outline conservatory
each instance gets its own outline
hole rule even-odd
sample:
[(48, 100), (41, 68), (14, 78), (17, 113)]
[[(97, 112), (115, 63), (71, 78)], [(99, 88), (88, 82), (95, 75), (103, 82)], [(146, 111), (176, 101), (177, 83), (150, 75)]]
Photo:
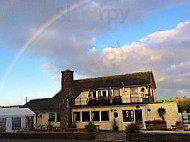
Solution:
[(21, 131), (32, 130), (35, 126), (35, 113), (29, 109), (27, 108), (0, 108), (0, 132), (17, 132)]

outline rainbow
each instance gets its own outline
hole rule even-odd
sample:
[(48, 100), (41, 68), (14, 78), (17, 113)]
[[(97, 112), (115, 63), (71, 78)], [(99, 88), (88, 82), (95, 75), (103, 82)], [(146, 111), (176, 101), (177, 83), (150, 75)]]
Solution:
[(64, 9), (58, 13), (48, 20), (35, 31), (28, 39), (19, 50), (19, 51), (15, 57), (13, 59), (7, 69), (4, 75), (1, 83), (0, 84), (0, 90), (2, 89), (7, 78), (9, 74), (13, 68), (15, 64), (19, 58), (30, 45), (39, 37), (39, 35), (43, 33), (47, 28), (53, 24), (64, 15), (81, 6), (82, 6), (91, 1), (92, 0), (81, 0), (68, 7)]

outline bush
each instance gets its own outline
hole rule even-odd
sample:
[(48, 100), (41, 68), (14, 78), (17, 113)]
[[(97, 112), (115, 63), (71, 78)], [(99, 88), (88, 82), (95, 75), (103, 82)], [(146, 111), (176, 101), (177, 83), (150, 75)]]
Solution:
[(85, 124), (85, 129), (89, 132), (96, 132), (96, 126), (91, 122), (89, 122), (86, 126)]
[(133, 123), (129, 124), (126, 128), (126, 132), (130, 132), (135, 133), (139, 132), (140, 128), (139, 126)]

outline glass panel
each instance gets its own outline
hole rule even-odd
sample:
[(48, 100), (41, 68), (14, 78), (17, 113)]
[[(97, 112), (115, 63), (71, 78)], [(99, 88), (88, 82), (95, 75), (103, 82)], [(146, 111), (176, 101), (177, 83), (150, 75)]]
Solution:
[(96, 98), (96, 91), (93, 91), (93, 98)]
[(26, 128), (28, 128), (32, 129), (33, 127), (33, 117), (26, 117)]
[(21, 118), (12, 118), (12, 129), (17, 129), (21, 128)]
[(60, 113), (57, 113), (57, 122), (60, 122)]
[(101, 111), (101, 121), (109, 121), (109, 111)]
[(6, 129), (6, 118), (0, 118), (0, 131), (5, 131)]
[(53, 122), (55, 122), (55, 113), (49, 113), (49, 120)]
[(88, 112), (82, 112), (82, 120), (83, 122), (90, 121), (90, 113)]
[(135, 88), (130, 88), (131, 95), (138, 95), (138, 88), (137, 87)]
[(106, 91), (103, 91), (103, 97), (106, 97)]
[(98, 98), (102, 97), (101, 96), (101, 91), (98, 91)]
[(121, 111), (123, 112), (123, 122), (134, 122), (134, 111), (130, 110), (125, 110)]
[(92, 121), (100, 121), (100, 118), (99, 111), (92, 111), (91, 115), (92, 117)]
[(120, 96), (120, 89), (113, 89), (113, 95), (116, 96)]

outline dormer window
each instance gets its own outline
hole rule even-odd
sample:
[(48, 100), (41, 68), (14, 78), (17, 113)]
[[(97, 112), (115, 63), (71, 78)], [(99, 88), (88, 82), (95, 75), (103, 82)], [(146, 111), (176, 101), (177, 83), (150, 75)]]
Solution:
[(120, 89), (119, 88), (117, 89), (113, 89), (113, 95), (116, 96), (120, 96)]
[(138, 88), (136, 87), (132, 88), (130, 88), (130, 92), (132, 92), (129, 94), (134, 95), (138, 95)]

